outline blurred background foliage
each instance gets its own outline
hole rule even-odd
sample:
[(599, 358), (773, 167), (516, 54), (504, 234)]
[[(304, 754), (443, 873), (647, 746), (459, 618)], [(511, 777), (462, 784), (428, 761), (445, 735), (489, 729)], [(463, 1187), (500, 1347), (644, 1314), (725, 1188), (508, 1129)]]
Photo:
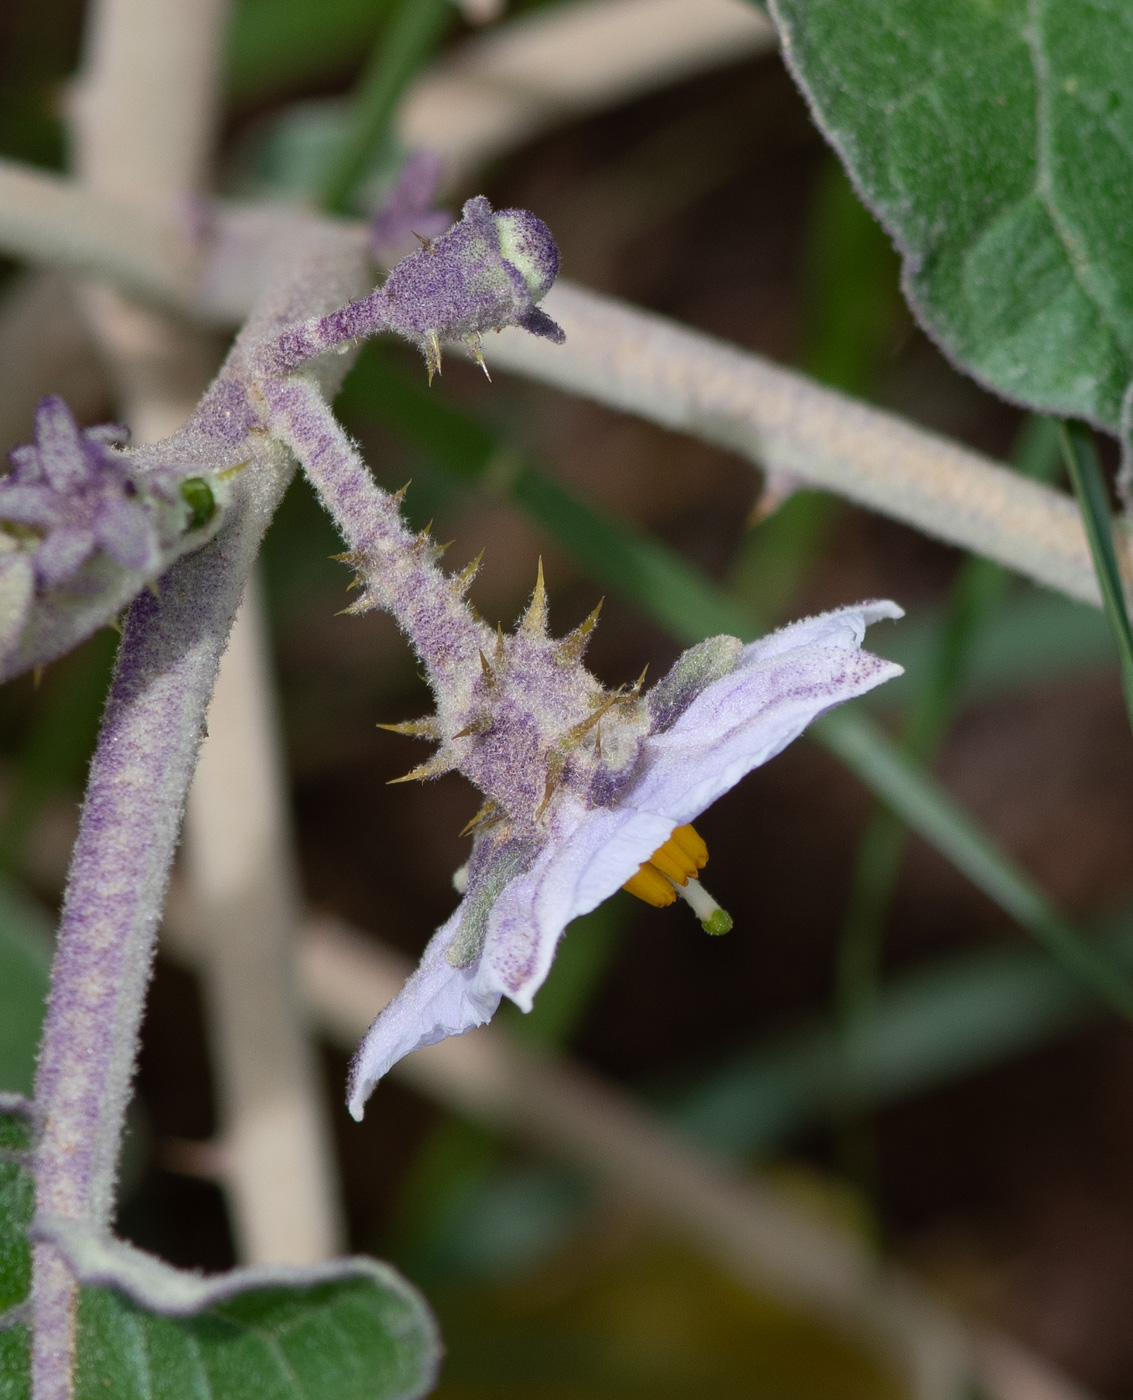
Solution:
[[(730, 1162), (767, 1169), (931, 1277), (958, 1305), (1009, 1326), (1094, 1385), (1133, 1394), (1133, 1341), (1118, 1320), (1133, 1302), (1133, 1141), (1125, 1125), (1133, 1075), (1128, 1032), (1064, 965), (1028, 941), (1016, 924), (815, 744), (800, 743), (705, 815), (712, 889), (737, 920), (728, 940), (705, 940), (680, 909), (658, 913), (621, 895), (573, 927), (532, 1016), (505, 1015), (508, 1028), (631, 1085), (679, 1130)], [(869, 708), (915, 772), (933, 772), (979, 822), (978, 839), (1006, 849), (1053, 900), (1082, 919), (1115, 978), (1133, 971), (1133, 770), (1110, 642), (1101, 616), (824, 495), (766, 483), (726, 454), (502, 376), (493, 384), (457, 360), (430, 391), (414, 354), (384, 342), (364, 349), (337, 406), (385, 486), (412, 481), (405, 508), (418, 527), (432, 519), (457, 568), (487, 547), (476, 605), (507, 626), (520, 610), (544, 555), (555, 627), (564, 632), (607, 594), (591, 661), (605, 682), (664, 670), (681, 643), (720, 629), (740, 633), (871, 594), (898, 597), (910, 616), (874, 642), (909, 668)], [(814, 130), (777, 57), (737, 64), (564, 127), (482, 171), (474, 192), (535, 209), (557, 232), (567, 274), (750, 347), (1053, 480), (1059, 475), (1049, 424), (1027, 421), (955, 373), (913, 324), (899, 294), (897, 257)], [(394, 1258), (434, 1299), (450, 1351), (440, 1394), (447, 1397), (722, 1397), (889, 1399), (894, 1381), (844, 1339), (730, 1282), (580, 1178), (384, 1083), (363, 1126), (335, 1119), (353, 1245)], [(299, 481), (273, 524), (263, 555), (305, 888), (312, 902), (414, 954), (447, 911), (475, 795), (453, 777), (411, 792), (384, 784), (408, 765), (404, 744), (374, 725), (420, 712), (422, 685), (388, 618), (341, 618), (346, 579), (333, 530)], [(401, 164), (389, 119), (412, 77), (470, 31), (446, 0), (237, 0), (229, 34), (220, 187), (231, 193), (307, 199), (339, 212), (363, 208)], [(109, 629), (52, 668), (0, 690), (0, 1088), (28, 1088), (56, 904), (116, 639)], [(121, 1228), (179, 1264), (224, 1267), (232, 1249), (219, 1190), (176, 1169), (176, 1145), (210, 1138), (215, 1116), (198, 990), (190, 974), (161, 958), (147, 1022)], [(50, 167), (66, 162), (62, 118), (81, 40), (83, 0), (10, 0), (0, 13), (0, 153)], [(326, 1050), (327, 1094), (341, 1103), (344, 1063)]]

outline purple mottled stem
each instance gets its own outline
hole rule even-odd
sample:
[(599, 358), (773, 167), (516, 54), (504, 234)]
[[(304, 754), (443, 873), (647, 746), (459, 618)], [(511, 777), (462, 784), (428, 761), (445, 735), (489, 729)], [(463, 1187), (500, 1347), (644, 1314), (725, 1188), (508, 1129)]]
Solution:
[(256, 360), (259, 371), (270, 376), (282, 376), (292, 372), (311, 359), (367, 336), (377, 334), (389, 328), (388, 303), (381, 289), (366, 297), (344, 306), (324, 316), (311, 318), (286, 330), (257, 349)]
[(443, 683), (456, 670), (477, 663), (477, 651), (489, 645), (489, 635), (462, 603), (459, 590), (434, 562), (435, 545), (409, 531), (394, 497), (380, 488), (312, 382), (300, 376), (261, 386), (269, 407), (269, 428), (293, 450), (365, 574), (366, 594), (363, 601), (390, 610), (410, 639), (431, 677)]
[[(185, 798), (220, 657), (245, 581), (246, 549), (230, 550), (230, 562), (213, 546), (176, 564), (162, 581), (160, 598), (142, 592), (130, 609), (89, 783), (62, 916), (36, 1088), (43, 1129), (36, 1162), (38, 1210), (84, 1221), (96, 1229), (110, 1228), (119, 1140), (130, 1090), (138, 1035), (158, 925)], [(34, 1382), (35, 1400), (58, 1400), (70, 1394), (74, 1286), (49, 1246), (39, 1245), (36, 1256)]]
[[(118, 1148), (129, 1093), (154, 943), (182, 813), (221, 654), (262, 535), (289, 482), (293, 464), (284, 449), (261, 432), (246, 436), (247, 464), (236, 479), (225, 527), (206, 547), (176, 563), (161, 581), (159, 596), (144, 592), (132, 604), (91, 772), (63, 910), (36, 1085), (36, 1105), (44, 1125), (36, 1156), (37, 1207), (41, 1214), (78, 1220), (96, 1231), (107, 1230), (112, 1216)], [(225, 376), (240, 377), (256, 347), (299, 313), (324, 311), (358, 294), (366, 275), (364, 243), (354, 231), (316, 230), (269, 254), (267, 286), (227, 361)], [(33, 1289), (33, 1400), (71, 1400), (73, 1388), (76, 1286), (51, 1245), (36, 1246)], [(216, 392), (205, 397), (195, 422), (169, 442), (169, 451), (208, 461), (211, 442), (228, 452), (239, 435), (229, 398)], [(333, 393), (350, 361), (323, 367), (323, 392)]]

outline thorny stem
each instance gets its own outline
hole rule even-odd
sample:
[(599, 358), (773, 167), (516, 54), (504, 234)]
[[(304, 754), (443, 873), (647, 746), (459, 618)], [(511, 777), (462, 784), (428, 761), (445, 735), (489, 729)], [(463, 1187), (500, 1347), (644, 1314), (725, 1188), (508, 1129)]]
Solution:
[(407, 527), (394, 496), (382, 490), (313, 384), (302, 375), (280, 382), (269, 382), (262, 388), (269, 405), (271, 427), (301, 461), (308, 476), (350, 547), (350, 558), (364, 575), (365, 589), (357, 608), (380, 606), (391, 612), (411, 640), (431, 676), (442, 682), (457, 669), (476, 668), (478, 652), (494, 640), (484, 625), (476, 621), (462, 601), (463, 587), (435, 566), (439, 551), (426, 535), (416, 536)]
[[(1080, 516), (1063, 492), (1026, 480), (984, 456), (739, 348), (560, 279), (543, 305), (569, 332), (564, 348), (511, 331), (492, 341), (490, 363), (738, 452), (761, 467), (782, 471), (1004, 565), (1070, 597), (1098, 606), (1101, 601)], [(268, 227), (279, 233), (291, 215), (216, 210), (215, 253), (194, 299), (170, 256), (161, 258), (161, 227), (136, 222), (120, 205), (83, 195), (63, 180), (0, 161), (0, 245), (17, 254), (70, 267), (97, 268), (142, 292), (206, 319), (238, 319), (259, 279), (263, 237)], [(1128, 533), (1121, 529), (1119, 556), (1124, 572), (1130, 572)]]
[(379, 333), (389, 326), (385, 300), (380, 290), (364, 298), (344, 306), (322, 317), (314, 317), (287, 329), (256, 352), (256, 363), (261, 372), (274, 377), (286, 376), (319, 355), (335, 350), (353, 341)]

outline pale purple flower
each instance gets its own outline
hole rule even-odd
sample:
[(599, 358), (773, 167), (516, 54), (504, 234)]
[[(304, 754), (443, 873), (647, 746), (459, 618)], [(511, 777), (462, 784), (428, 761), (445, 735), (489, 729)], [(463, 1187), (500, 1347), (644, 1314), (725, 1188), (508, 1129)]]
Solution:
[(51, 587), (71, 578), (96, 550), (103, 550), (124, 568), (138, 570), (153, 569), (159, 557), (158, 533), (152, 509), (142, 497), (128, 461), (111, 446), (124, 440), (124, 430), (108, 426), (80, 432), (65, 402), (52, 395), (42, 400), (36, 412), (34, 443), (15, 448), (10, 455), (12, 469), (0, 482), (0, 522), (30, 529), (39, 538), (32, 555), (36, 578), (42, 586)]
[[(582, 668), (561, 675), (558, 699), (543, 689), (537, 658), (543, 654), (562, 669), (564, 644), (546, 641), (528, 619), (545, 607), (539, 586), (527, 619), (499, 648), (499, 660), (483, 661), (484, 684), (461, 697), (465, 715), (447, 720), (440, 694), (438, 722), (401, 726), (402, 732), (451, 737), (416, 777), (459, 767), (490, 795), (469, 863), (465, 898), (429, 943), (418, 969), (369, 1030), (354, 1060), (348, 1102), (358, 1119), (375, 1084), (403, 1055), (488, 1021), (504, 995), (528, 1011), (566, 926), (617, 891), (679, 827), (689, 823), (753, 768), (775, 756), (821, 713), (894, 677), (902, 669), (861, 649), (866, 626), (902, 614), (891, 601), (864, 603), (790, 625), (744, 648), (735, 638), (714, 638), (689, 650), (650, 692), (587, 693)], [(464, 735), (453, 727), (468, 714), (473, 731)], [(558, 729), (558, 746), (548, 746), (547, 734)]]

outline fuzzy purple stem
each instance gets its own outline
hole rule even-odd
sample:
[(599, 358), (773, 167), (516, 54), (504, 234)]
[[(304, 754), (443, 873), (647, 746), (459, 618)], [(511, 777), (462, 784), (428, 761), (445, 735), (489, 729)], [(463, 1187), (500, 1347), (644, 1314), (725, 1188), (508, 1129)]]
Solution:
[[(164, 446), (179, 460), (229, 459), (236, 444), (246, 445), (246, 465), (236, 479), (225, 527), (205, 548), (178, 561), (161, 581), (159, 594), (142, 592), (131, 607), (92, 767), (64, 905), (37, 1077), (36, 1108), (44, 1124), (36, 1155), (37, 1210), (45, 1216), (72, 1218), (97, 1233), (110, 1229), (119, 1144), (129, 1094), (155, 939), (187, 792), (220, 659), (262, 535), (290, 480), (293, 463), (283, 447), (258, 431), (249, 436), (245, 394), (227, 392), (257, 347), (298, 314), (340, 304), (356, 293), (365, 275), (364, 245), (354, 233), (317, 230), (280, 254), (259, 304), (230, 355), (226, 371), (202, 403), (194, 423)], [(39, 1243), (34, 1260), (32, 1388), (33, 1400), (70, 1400), (73, 1395), (77, 1285), (54, 1247)], [(332, 393), (349, 363), (347, 359), (325, 368), (323, 391)]]
[[(242, 557), (227, 566), (212, 547), (179, 562), (163, 579), (160, 599), (144, 591), (131, 607), (89, 781), (61, 923), (36, 1088), (43, 1128), (36, 1161), (38, 1211), (84, 1221), (97, 1231), (110, 1228), (119, 1143), (132, 1080), (138, 1036), (159, 921), (186, 794), (219, 661), (245, 579)], [(70, 1394), (74, 1338), (72, 1282), (50, 1246), (37, 1246), (33, 1390), (36, 1400), (60, 1400)]]
[(256, 353), (257, 368), (264, 374), (274, 377), (289, 374), (313, 358), (365, 337), (377, 334), (389, 328), (388, 301), (380, 288), (367, 297), (344, 306), (324, 316), (311, 318), (287, 329), (261, 346)]
[(367, 583), (361, 606), (379, 606), (391, 612), (407, 634), (431, 676), (442, 682), (455, 671), (477, 662), (477, 652), (491, 644), (491, 635), (462, 604), (462, 590), (434, 563), (439, 551), (426, 537), (414, 535), (404, 521), (396, 499), (377, 485), (366, 465), (324, 401), (314, 383), (301, 375), (260, 386), (268, 405), (270, 429), (292, 449), (344, 537)]

